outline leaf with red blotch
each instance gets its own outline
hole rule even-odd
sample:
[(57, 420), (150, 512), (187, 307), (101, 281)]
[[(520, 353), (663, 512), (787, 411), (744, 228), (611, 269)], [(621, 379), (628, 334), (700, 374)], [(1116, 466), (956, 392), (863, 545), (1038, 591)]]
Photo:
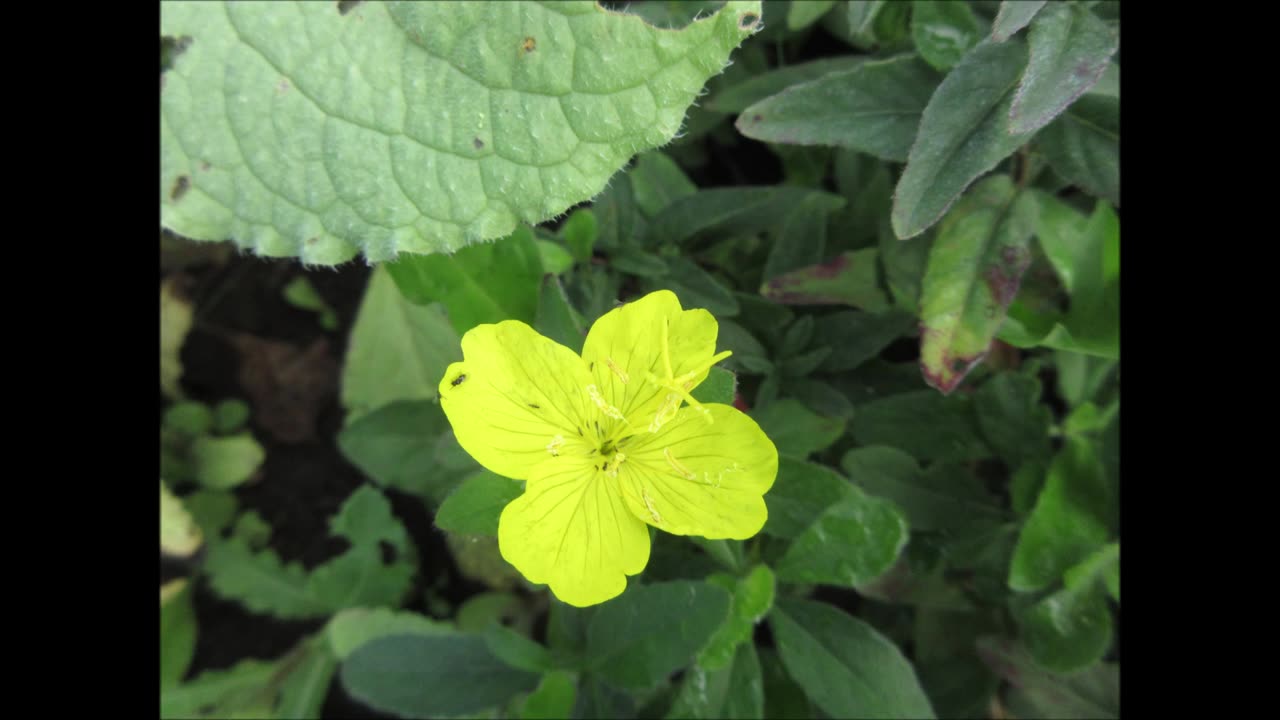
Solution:
[(890, 305), (888, 298), (878, 282), (878, 249), (871, 248), (846, 252), (826, 262), (792, 271), (771, 279), (762, 286), (761, 293), (766, 299), (786, 305), (848, 305), (872, 312), (887, 309)]
[(1029, 244), (1038, 217), (1038, 205), (1031, 195), (1020, 192), (1008, 176), (998, 175), (983, 181), (966, 194), (943, 220), (929, 257), (921, 295), (921, 369), (927, 383), (948, 395), (974, 367), (985, 358), (1013, 300), (1031, 258)]

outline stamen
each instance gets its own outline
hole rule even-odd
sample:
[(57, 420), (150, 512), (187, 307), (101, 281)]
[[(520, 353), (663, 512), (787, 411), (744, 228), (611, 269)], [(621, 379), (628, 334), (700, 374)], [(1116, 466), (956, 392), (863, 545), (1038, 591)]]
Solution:
[(626, 422), (623, 414), (615, 407), (607, 403), (601, 395), (595, 384), (590, 384), (586, 389), (589, 396), (599, 409), (608, 417)]
[(606, 474), (610, 477), (617, 477), (617, 474), (620, 467), (626, 459), (625, 453), (618, 452), (615, 454), (613, 466)]
[(629, 381), (629, 377), (627, 373), (616, 365), (612, 358), (607, 357), (606, 362), (609, 368), (619, 379), (625, 386)]
[(652, 516), (655, 523), (662, 523), (662, 518), (654, 506), (653, 502), (647, 492), (642, 489), (644, 503)]
[(558, 434), (547, 444), (546, 448), (547, 452), (553, 456), (558, 456), (560, 453), (560, 449), (565, 443), (563, 436)]
[(690, 480), (696, 479), (697, 475), (690, 471), (677, 460), (672, 454), (669, 447), (662, 450), (665, 458), (669, 464), (677, 473)]
[(655, 415), (649, 426), (649, 432), (657, 432), (661, 426), (673, 418), (678, 411), (681, 398), (678, 394), (670, 393), (665, 398), (663, 404)]

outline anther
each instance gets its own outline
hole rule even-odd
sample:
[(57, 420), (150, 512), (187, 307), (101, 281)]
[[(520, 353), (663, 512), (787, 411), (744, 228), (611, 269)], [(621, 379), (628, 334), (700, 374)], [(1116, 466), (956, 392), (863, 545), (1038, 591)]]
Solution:
[(645, 504), (650, 513), (653, 518), (654, 522), (660, 524), (662, 520), (661, 516), (655, 508), (652, 500), (646, 491), (642, 490), (643, 498)]
[(558, 456), (560, 453), (560, 449), (565, 443), (564, 438), (559, 433), (547, 444), (546, 448), (547, 452), (553, 456)]
[(696, 474), (690, 471), (675, 458), (668, 447), (663, 449), (663, 453), (665, 458), (671, 467), (679, 474), (687, 479), (692, 480), (696, 479)]
[(586, 389), (589, 396), (599, 409), (608, 417), (625, 421), (623, 414), (616, 408), (608, 404), (601, 395), (595, 384), (590, 384)]
[(609, 368), (619, 379), (625, 386), (629, 381), (629, 376), (625, 371), (618, 367), (612, 359), (607, 357), (606, 362)]
[(616, 477), (620, 467), (626, 459), (625, 453), (617, 452), (615, 455), (613, 465), (611, 469), (606, 473), (610, 477)]

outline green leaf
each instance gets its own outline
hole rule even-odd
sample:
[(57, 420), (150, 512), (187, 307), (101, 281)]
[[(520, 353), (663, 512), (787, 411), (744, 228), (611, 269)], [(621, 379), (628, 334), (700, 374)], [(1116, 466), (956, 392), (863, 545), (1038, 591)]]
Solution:
[[(891, 395), (858, 405), (850, 430), (855, 440), (861, 445), (889, 445), (903, 450), (920, 460), (963, 460), (989, 457), (991, 453), (980, 433), (970, 398), (962, 396), (943, 396), (931, 389)], [(920, 428), (928, 428), (928, 432), (922, 432)]]
[(791, 2), (788, 7), (786, 22), (787, 28), (793, 31), (802, 29), (816, 22), (836, 4), (834, 0), (807, 0), (803, 2)]
[(586, 331), (578, 312), (571, 306), (559, 279), (552, 275), (547, 275), (542, 278), (538, 299), (537, 315), (534, 324), (535, 329), (540, 333), (571, 349), (576, 353), (580, 353), (585, 340)]
[(346, 458), (376, 483), (426, 498), (437, 504), (465, 477), (479, 468), (464, 452), (459, 463), (451, 460), (449, 452), (457, 446), (439, 404), (433, 401), (399, 401), (384, 406), (357, 419), (341, 431), (337, 438), (338, 447)]
[(977, 656), (975, 644), (979, 635), (997, 630), (997, 625), (986, 614), (969, 611), (953, 611), (919, 607), (915, 613), (914, 639), (915, 659), (921, 682), (940, 717), (969, 718), (986, 717), (990, 714), (991, 702), (999, 687), (999, 679)]
[(497, 536), (499, 515), (507, 504), (521, 495), (524, 489), (521, 483), (495, 474), (483, 469), (464, 480), (460, 486), (444, 500), (436, 514), (435, 523), (440, 528), (454, 533)]
[(855, 488), (851, 487), (841, 500), (830, 506), (803, 532), (795, 539), (777, 565), (778, 578), (785, 582), (826, 584), (850, 587), (873, 580), (886, 572), (894, 563), (908, 539), (908, 527), (905, 518), (892, 503), (870, 496)]
[(791, 677), (797, 681), (811, 700), (832, 717), (886, 718), (895, 717), (931, 718), (935, 715), (910, 663), (893, 643), (867, 624), (827, 604), (785, 597), (769, 616), (779, 654)]
[(175, 687), (162, 689), (160, 699), (160, 718), (205, 718), (231, 717), (233, 713), (243, 717), (265, 717), (271, 714), (275, 694), (271, 685), (281, 666), (281, 661), (265, 662), (248, 658), (227, 669), (206, 671), (190, 681)]
[(865, 56), (843, 56), (816, 60), (777, 68), (763, 73), (753, 75), (743, 82), (731, 86), (713, 95), (704, 105), (708, 110), (724, 113), (740, 113), (752, 105), (789, 88), (834, 73), (839, 73), (857, 67), (866, 60)]
[[(560, 229), (560, 234), (576, 261), (588, 261), (592, 256), (592, 250), (598, 235), (598, 225), (594, 213), (588, 208), (579, 208), (570, 215)], [(486, 278), (486, 282), (492, 282), (492, 278)]]
[(1030, 240), (1036, 226), (1038, 207), (1033, 197), (1017, 190), (1009, 176), (997, 175), (984, 180), (967, 193), (941, 223), (930, 256), (923, 284), (921, 302), (921, 368), (927, 382), (946, 395), (953, 391), (971, 370), (985, 358), (1031, 261)]
[(304, 657), (293, 667), (280, 687), (280, 697), (275, 709), (275, 717), (318, 720), (334, 674), (337, 668), (338, 660), (322, 640), (310, 640)]
[[(404, 529), (391, 513), (390, 504), (372, 486), (363, 486), (349, 497), (330, 522), (333, 534), (347, 539), (351, 546), (346, 552), (307, 573), (299, 563), (283, 564), (274, 550), (252, 551), (243, 537), (236, 537), (210, 545), (205, 565), (211, 588), (221, 596), (239, 601), (253, 612), (270, 614), (283, 619), (319, 617), (349, 607), (397, 604), (408, 589), (414, 570), (410, 557), (412, 549)], [(396, 552), (396, 559), (388, 564), (383, 563), (380, 545), (385, 542)]]
[(738, 314), (740, 309), (737, 300), (729, 289), (722, 283), (696, 263), (684, 256), (677, 256), (669, 261), (670, 272), (664, 284), (678, 296), (683, 307), (704, 308), (718, 317), (732, 317)]
[(1018, 591), (1032, 591), (1044, 588), (1057, 581), (1066, 569), (1079, 562), (1102, 545), (1107, 540), (1107, 491), (1104, 471), (1090, 442), (1080, 437), (1068, 437), (1050, 466), (1046, 483), (1020, 535), (1009, 573), (1009, 587)]
[(483, 638), (476, 635), (428, 635), (410, 634), (387, 636), (375, 639), (356, 648), (342, 664), (340, 674), (344, 688), (351, 696), (377, 710), (410, 717), (454, 716), (467, 715), (501, 705), (518, 693), (533, 690), (539, 681), (538, 674), (511, 667), (495, 656)]
[(715, 403), (732, 405), (734, 403), (737, 381), (734, 373), (719, 367), (712, 367), (709, 372), (707, 378), (690, 393), (695, 399), (702, 403)]
[(691, 661), (729, 614), (731, 595), (720, 587), (694, 581), (675, 581), (634, 586), (618, 598), (599, 607), (591, 618), (587, 632), (586, 662), (595, 674), (619, 687), (636, 690), (650, 687)]
[(1120, 718), (1119, 687), (1119, 665), (1101, 663), (1069, 676), (1048, 672), (1036, 664), (1026, 650), (1007, 638), (986, 637), (978, 640), (977, 649), (984, 662), (1012, 685), (1019, 698), (1030, 706), (1027, 711), (1019, 713), (1019, 717), (1090, 718)]
[(181, 348), (192, 327), (194, 320), (194, 309), (191, 302), (178, 288), (178, 278), (174, 276), (162, 283), (160, 290), (160, 385), (162, 393), (169, 398), (178, 398), (183, 397), (180, 381), (183, 371), (181, 359)]
[(761, 3), (737, 1), (678, 32), (652, 27), (636, 16), (612, 12), (587, 1), (553, 6), (520, 2), (451, 6), (430, 3), (362, 4), (343, 15), (330, 3), (172, 3), (162, 12), (161, 35), (191, 40), (162, 79), (161, 224), (180, 234), (204, 241), (230, 238), (262, 255), (299, 257), (307, 264), (334, 265), (362, 252), (369, 261), (387, 261), (402, 253), (444, 252), (511, 233), (519, 221), (536, 225), (597, 194), (634, 153), (669, 143), (706, 80), (721, 71), (735, 47), (760, 27)]
[(553, 669), (552, 655), (545, 647), (510, 628), (492, 621), (481, 632), (491, 652), (509, 666), (538, 673)]
[(1065, 587), (1022, 611), (1019, 618), (1026, 646), (1037, 663), (1047, 669), (1063, 673), (1076, 672), (1098, 661), (1110, 646), (1113, 635), (1112, 618), (1105, 599), (1105, 592), (1110, 592), (1114, 582), (1114, 595), (1118, 596), (1118, 577), (1119, 543), (1112, 543), (1099, 549), (1064, 573)]
[(782, 455), (779, 460), (779, 470), (775, 483), (766, 496), (768, 518), (762, 532), (769, 535), (789, 539), (797, 537), (819, 518), (827, 507), (836, 504), (851, 493), (852, 489), (847, 479), (826, 466), (805, 462)]
[(407, 255), (385, 266), (405, 298), (421, 306), (440, 301), (454, 328), (460, 335), (479, 324), (513, 319), (531, 323), (537, 310), (538, 292), (543, 274), (539, 251), (529, 228), (521, 227), (509, 236), (491, 243), (483, 243), (464, 248), (451, 255)]
[(341, 400), (348, 413), (348, 421), (396, 400), (429, 400), (436, 398), (438, 385), (450, 363), (462, 359), (459, 337), (438, 305), (424, 307), (412, 304), (403, 296), (386, 268), (381, 266), (374, 269), (352, 329), (342, 375)]
[(207, 405), (194, 401), (180, 401), (167, 408), (162, 417), (162, 427), (192, 438), (207, 434), (214, 428), (214, 415)]
[(552, 275), (560, 275), (573, 267), (574, 257), (558, 243), (540, 238), (536, 238), (535, 243), (538, 250), (540, 263), (545, 272)]
[(821, 711), (813, 705), (797, 682), (790, 676), (775, 650), (767, 648), (759, 648), (758, 657), (761, 668), (765, 701), (764, 718), (821, 718)]
[(883, 446), (869, 446), (850, 450), (841, 461), (841, 465), (854, 484), (876, 497), (889, 500), (902, 510), (912, 531), (950, 531), (996, 523), (1003, 519), (1003, 514), (998, 508), (995, 501), (982, 486), (981, 480), (960, 466), (936, 464), (923, 472), (911, 456), (895, 448)]
[(388, 608), (353, 608), (339, 611), (327, 624), (325, 634), (331, 653), (341, 661), (345, 661), (356, 649), (376, 639), (389, 636), (455, 634), (456, 630), (448, 624), (436, 621), (416, 613), (395, 611)]
[(1010, 468), (1018, 468), (1024, 463), (1046, 461), (1051, 453), (1049, 434), (1052, 416), (1048, 407), (1041, 402), (1041, 382), (1033, 375), (1007, 372), (998, 374), (982, 385), (973, 397), (978, 423), (988, 444), (1007, 462)]
[(271, 527), (256, 510), (248, 510), (237, 518), (232, 530), (232, 535), (241, 538), (252, 548), (256, 550), (267, 546), (272, 532)]
[(876, 313), (856, 311), (838, 312), (818, 318), (816, 336), (833, 349), (831, 353), (820, 366), (824, 372), (840, 372), (854, 369), (876, 356), (896, 339), (907, 334), (915, 326), (915, 318), (909, 313), (891, 309)]
[(645, 236), (647, 225), (636, 204), (631, 178), (628, 173), (619, 173), (611, 180), (609, 186), (593, 201), (593, 211), (597, 219), (598, 233), (596, 245), (603, 250), (612, 253), (622, 248), (639, 245)]
[(635, 203), (646, 216), (652, 217), (679, 199), (694, 195), (697, 191), (697, 187), (668, 155), (657, 151), (641, 154), (637, 159), (635, 167), (629, 172), (630, 179), (634, 194)]
[(250, 409), (247, 403), (238, 399), (229, 399), (220, 402), (213, 410), (214, 431), (221, 434), (227, 434), (235, 432), (240, 429), (248, 422), (250, 415)]
[(329, 330), (336, 329), (338, 320), (334, 310), (325, 302), (305, 275), (298, 275), (283, 290), (284, 299), (290, 304), (301, 309), (314, 312), (320, 315), (319, 322), (322, 328)]
[(762, 296), (774, 302), (790, 305), (848, 305), (872, 312), (888, 309), (889, 303), (877, 280), (877, 249), (870, 248), (842, 254), (825, 263), (815, 265), (790, 272), (769, 280), (761, 289)]
[(921, 56), (936, 69), (945, 71), (957, 64), (967, 51), (983, 39), (982, 27), (967, 3), (932, 0), (915, 0), (912, 4), (911, 29), (915, 44)]
[(202, 436), (196, 439), (191, 449), (197, 482), (206, 488), (223, 490), (232, 488), (250, 479), (257, 471), (265, 459), (265, 451), (248, 431), (233, 436), (223, 437)]
[(617, 271), (641, 277), (659, 279), (664, 278), (671, 272), (667, 262), (661, 257), (645, 251), (633, 248), (624, 248), (610, 258), (610, 266)]
[(754, 627), (769, 611), (773, 606), (776, 582), (774, 573), (766, 565), (757, 565), (744, 577), (736, 579), (727, 575), (712, 575), (707, 581), (718, 584), (733, 593), (732, 610), (728, 618), (716, 630), (710, 640), (698, 655), (697, 666), (705, 670), (714, 671), (728, 667), (733, 660), (736, 649), (743, 645), (751, 645)]
[(831, 213), (844, 205), (844, 201), (829, 195), (810, 194), (804, 197), (788, 215), (777, 232), (762, 272), (763, 278), (767, 280), (787, 272), (820, 262), (824, 255), (826, 243), (828, 218)]
[(185, 579), (180, 579), (181, 589), (166, 602), (162, 603), (160, 610), (160, 683), (162, 690), (177, 686), (189, 668), (195, 652), (197, 633), (196, 617), (192, 599), (193, 590)]
[(190, 513), (184, 508), (182, 500), (173, 495), (162, 479), (160, 485), (160, 547), (162, 553), (180, 557), (190, 557), (198, 550), (203, 541), (202, 531), (193, 519)]
[(898, 238), (907, 239), (916, 236), (937, 222), (971, 183), (1021, 146), (1031, 135), (1009, 133), (1008, 111), (1020, 76), (1027, 62), (1027, 48), (1020, 40), (1005, 43), (980, 45), (968, 52), (937, 88), (924, 111), (916, 140), (896, 189), (891, 217), (893, 231)]
[(1101, 196), (1120, 207), (1119, 124), (1120, 99), (1090, 92), (1080, 98), (1045, 128), (1037, 139), (1052, 169), (1068, 181), (1093, 194)]
[(780, 454), (802, 459), (831, 445), (844, 433), (845, 423), (843, 419), (818, 416), (794, 398), (786, 398), (753, 411), (752, 416), (774, 443)]
[(1087, 7), (1077, 3), (1050, 3), (1032, 20), (1029, 32), (1030, 60), (1009, 110), (1009, 132), (1016, 134), (1031, 133), (1045, 126), (1098, 82), (1118, 48), (1119, 35)]
[(182, 502), (205, 536), (210, 537), (220, 536), (224, 528), (228, 527), (236, 515), (237, 507), (237, 500), (235, 495), (229, 492), (208, 490), (199, 490), (183, 498)]
[(885, 60), (860, 63), (851, 69), (827, 74), (805, 83), (794, 85), (743, 110), (735, 125), (744, 135), (761, 141), (787, 144), (836, 146), (866, 153), (882, 159), (899, 162), (906, 161), (925, 107), (942, 78), (914, 55), (908, 55)]
[(713, 230), (722, 235), (749, 234), (775, 227), (785, 215), (809, 194), (826, 194), (843, 201), (839, 196), (802, 187), (779, 185), (775, 186), (717, 188), (703, 189), (675, 200), (654, 215), (648, 227), (647, 242), (650, 246), (679, 244), (705, 231)]
[(576, 700), (577, 688), (574, 676), (565, 671), (552, 671), (544, 673), (537, 687), (525, 700), (520, 715), (521, 720), (556, 720), (570, 717)]
[(1003, 42), (1027, 25), (1045, 5), (1048, 0), (1002, 0), (992, 27), (991, 38), (994, 42)]

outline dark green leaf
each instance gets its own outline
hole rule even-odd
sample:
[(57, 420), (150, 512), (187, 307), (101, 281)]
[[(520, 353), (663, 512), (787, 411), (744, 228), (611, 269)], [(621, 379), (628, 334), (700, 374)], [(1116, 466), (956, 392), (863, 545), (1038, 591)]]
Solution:
[(499, 516), (506, 505), (521, 495), (524, 490), (522, 483), (483, 470), (465, 479), (444, 501), (436, 513), (435, 522), (438, 527), (453, 533), (497, 536)]
[(779, 458), (779, 470), (775, 483), (765, 497), (769, 513), (763, 532), (781, 538), (793, 538), (799, 535), (815, 521), (827, 507), (836, 503), (851, 493), (852, 489), (845, 478), (825, 466), (804, 462), (784, 456)]
[(772, 718), (806, 719), (823, 717), (820, 710), (813, 705), (797, 682), (789, 675), (783, 663), (774, 649), (761, 648), (758, 652), (761, 669), (765, 702), (765, 717)]
[(808, 0), (804, 2), (791, 2), (788, 11), (786, 22), (788, 29), (793, 31), (802, 29), (816, 22), (835, 5), (835, 0)]
[(739, 306), (734, 294), (712, 275), (691, 260), (683, 256), (678, 256), (670, 260), (670, 272), (665, 285), (679, 297), (683, 308), (704, 308), (717, 316), (730, 317), (737, 315), (739, 311)]
[(778, 652), (790, 674), (816, 704), (832, 717), (889, 718), (933, 718), (934, 713), (911, 664), (894, 644), (866, 623), (824, 603), (787, 598), (780, 601), (770, 617)]
[(877, 280), (877, 248), (842, 253), (828, 262), (793, 271), (769, 280), (761, 289), (761, 293), (767, 300), (790, 305), (848, 305), (872, 312), (887, 309), (889, 303)]
[(855, 311), (839, 312), (820, 318), (817, 323), (817, 335), (833, 350), (820, 367), (825, 372), (839, 372), (854, 369), (876, 356), (896, 339), (911, 331), (915, 323), (915, 317), (909, 313), (891, 309), (880, 313)]
[(992, 27), (991, 39), (996, 42), (1003, 42), (1031, 22), (1035, 16), (1045, 5), (1048, 0), (1004, 0), (1000, 6)]
[(569, 673), (562, 671), (552, 671), (544, 674), (538, 686), (526, 699), (520, 714), (521, 720), (556, 720), (569, 717), (576, 701), (577, 689), (575, 678)]
[(927, 382), (945, 394), (952, 392), (972, 369), (985, 358), (1031, 261), (1030, 240), (1036, 227), (1038, 206), (1033, 197), (1018, 190), (1007, 175), (996, 175), (974, 186), (942, 221), (930, 254), (921, 296), (921, 368)]
[(967, 3), (933, 0), (915, 0), (912, 4), (911, 29), (915, 44), (922, 57), (936, 69), (945, 71), (956, 65), (967, 51), (982, 40), (983, 32), (979, 21)]
[(471, 635), (399, 635), (379, 638), (361, 646), (350, 655), (341, 667), (341, 679), (348, 694), (375, 709), (408, 717), (453, 716), (469, 714), (503, 704), (517, 693), (533, 690), (540, 680), (537, 674), (511, 667), (495, 657), (482, 637)]
[(646, 216), (652, 217), (677, 200), (694, 194), (698, 189), (674, 161), (670, 157), (659, 151), (652, 151), (638, 156), (635, 167), (629, 172), (636, 204)]
[(648, 241), (651, 246), (680, 243), (704, 231), (713, 230), (728, 235), (759, 232), (776, 226), (781, 219), (807, 195), (819, 192), (808, 188), (785, 186), (759, 186), (703, 189), (674, 201), (655, 215), (648, 227)]
[(379, 484), (421, 496), (437, 504), (465, 477), (479, 468), (465, 455), (461, 467), (443, 462), (452, 437), (446, 419), (438, 403), (431, 401), (403, 401), (390, 404), (361, 417), (339, 433), (337, 443), (344, 456), (369, 477)]
[(831, 445), (842, 435), (845, 429), (845, 423), (843, 419), (818, 416), (795, 399), (786, 398), (753, 411), (752, 415), (776, 446), (780, 454), (802, 459)]
[(265, 717), (271, 714), (275, 696), (270, 684), (280, 670), (281, 661), (264, 662), (250, 659), (241, 661), (228, 669), (206, 671), (189, 681), (178, 686), (162, 689), (160, 699), (160, 718), (205, 718), (229, 717), (234, 713), (246, 717)]
[(414, 612), (396, 611), (386, 608), (352, 608), (337, 612), (324, 629), (330, 652), (340, 661), (345, 661), (356, 649), (376, 639), (389, 636), (457, 634), (457, 630), (452, 624), (433, 620)]
[(746, 108), (735, 124), (744, 135), (761, 141), (794, 145), (827, 145), (859, 151), (887, 160), (901, 162), (906, 160), (926, 105), (942, 77), (916, 57), (909, 55), (886, 60), (866, 62), (848, 70), (832, 73), (788, 89)]
[(870, 496), (852, 486), (842, 499), (826, 508), (820, 516), (795, 539), (777, 566), (778, 578), (784, 582), (829, 584), (849, 587), (875, 579), (891, 568), (908, 539), (907, 521), (892, 503)]
[(1054, 171), (1070, 182), (1093, 194), (1101, 196), (1120, 207), (1119, 126), (1119, 98), (1092, 93), (1083, 96), (1046, 127), (1037, 139)]
[(532, 322), (536, 313), (539, 288), (543, 273), (538, 249), (531, 230), (523, 225), (510, 236), (490, 243), (481, 243), (464, 247), (453, 254), (405, 255), (385, 265), (405, 298), (416, 304), (442, 303), (455, 330), (461, 334), (477, 325), (511, 319)]
[(870, 446), (849, 450), (840, 463), (853, 483), (874, 496), (891, 500), (905, 513), (907, 521), (913, 531), (943, 531), (996, 523), (1004, 517), (994, 499), (988, 495), (979, 479), (959, 465), (935, 464), (923, 472), (911, 456), (892, 447)]
[(987, 442), (1013, 469), (1027, 462), (1046, 461), (1051, 452), (1048, 432), (1053, 417), (1048, 407), (1040, 402), (1041, 389), (1039, 380), (1033, 375), (1006, 372), (998, 374), (983, 385), (973, 397), (978, 423)]
[(1009, 132), (1017, 135), (1033, 132), (1045, 126), (1099, 81), (1111, 58), (1118, 48), (1119, 35), (1084, 5), (1076, 3), (1050, 3), (1034, 17), (1029, 30), (1030, 59), (1009, 111)]
[(573, 712), (571, 716), (575, 720), (630, 720), (636, 717), (636, 702), (632, 695), (608, 684), (593, 674), (588, 674), (583, 677)]
[(736, 388), (736, 376), (730, 371), (716, 367), (711, 369), (706, 379), (691, 392), (692, 396), (701, 403), (715, 403), (733, 405)]
[(221, 434), (228, 434), (238, 431), (248, 422), (250, 415), (250, 409), (247, 403), (238, 399), (229, 399), (220, 402), (214, 409), (214, 431)]
[(570, 304), (559, 279), (552, 275), (546, 275), (542, 280), (538, 304), (537, 314), (534, 326), (538, 332), (579, 353), (585, 340), (585, 330), (580, 316)]
[(921, 460), (963, 460), (989, 457), (991, 453), (979, 431), (971, 399), (961, 396), (942, 396), (931, 389), (893, 395), (857, 405), (857, 412), (851, 425), (852, 435), (862, 445), (888, 445), (902, 449)]
[(732, 86), (712, 96), (705, 106), (709, 110), (724, 113), (740, 113), (751, 105), (792, 87), (830, 74), (851, 69), (865, 61), (865, 56), (844, 56), (823, 59), (782, 67), (753, 76), (744, 82)]
[(1021, 533), (1009, 573), (1009, 588), (1020, 591), (1038, 590), (1056, 582), (1067, 568), (1079, 562), (1103, 544), (1107, 538), (1107, 491), (1104, 470), (1090, 441), (1077, 437), (1068, 437), (1063, 447), (1050, 466), (1046, 483)]
[(636, 205), (631, 178), (627, 173), (618, 173), (610, 181), (609, 186), (594, 200), (593, 207), (598, 227), (597, 245), (606, 251), (613, 252), (623, 247), (638, 245), (644, 236), (645, 222)]
[(214, 414), (207, 405), (194, 401), (181, 401), (168, 407), (162, 417), (162, 427), (192, 438), (206, 434), (213, 429), (214, 421)]
[(197, 629), (195, 610), (192, 601), (192, 589), (184, 585), (189, 581), (184, 580), (174, 581), (184, 583), (183, 588), (173, 597), (162, 603), (160, 613), (160, 683), (162, 689), (177, 686), (186, 673), (195, 652)]
[(947, 76), (933, 95), (923, 114), (918, 135), (896, 189), (891, 221), (894, 232), (899, 239), (913, 238), (937, 222), (971, 183), (1021, 146), (1031, 135), (1010, 134), (1008, 112), (1018, 81), (1027, 62), (1027, 48), (1021, 41), (1012, 40), (1006, 43), (980, 45), (971, 50)]
[(655, 584), (634, 586), (618, 598), (598, 608), (590, 622), (587, 634), (587, 662), (594, 672), (604, 679), (621, 687), (639, 690), (650, 687), (690, 662), (729, 614), (731, 595), (721, 588), (701, 582), (675, 581)]
[(620, 272), (647, 278), (663, 278), (671, 271), (667, 263), (661, 256), (636, 248), (625, 248), (610, 257), (610, 266)]
[(599, 233), (597, 220), (592, 210), (585, 208), (579, 208), (568, 217), (560, 229), (560, 234), (575, 260), (582, 262), (589, 260), (592, 256), (593, 248)]
[(315, 720), (321, 717), (321, 711), (338, 664), (338, 660), (323, 640), (312, 639), (308, 641), (304, 657), (294, 666), (281, 686), (279, 701), (275, 709), (275, 717), (303, 720)]
[(820, 262), (825, 253), (828, 216), (844, 205), (844, 200), (830, 195), (811, 194), (804, 197), (788, 215), (777, 232), (762, 272), (763, 278), (767, 280), (787, 272)]

